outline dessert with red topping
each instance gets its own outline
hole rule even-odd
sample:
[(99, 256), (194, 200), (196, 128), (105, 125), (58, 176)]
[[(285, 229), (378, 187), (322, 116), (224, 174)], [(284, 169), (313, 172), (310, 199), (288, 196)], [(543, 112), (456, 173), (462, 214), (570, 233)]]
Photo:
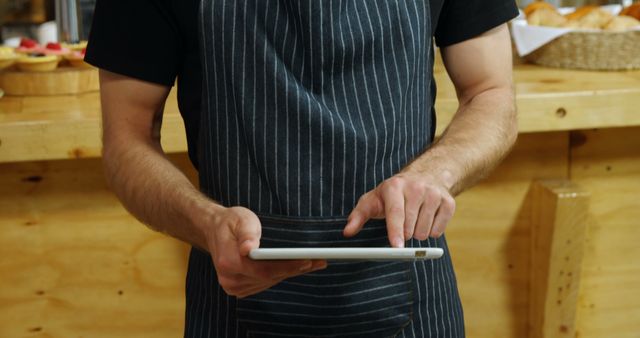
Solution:
[(86, 48), (84, 48), (80, 51), (73, 51), (65, 56), (65, 58), (69, 63), (71, 66), (81, 68), (88, 68), (92, 66), (84, 61), (85, 54), (86, 52)]
[(55, 42), (49, 42), (45, 47), (45, 48), (42, 52), (46, 55), (53, 55), (61, 57), (70, 53), (70, 49), (62, 47), (63, 46), (59, 43)]
[(26, 38), (22, 38), (20, 42), (20, 44), (18, 48), (16, 48), (16, 52), (24, 54), (42, 52), (42, 47), (34, 40)]

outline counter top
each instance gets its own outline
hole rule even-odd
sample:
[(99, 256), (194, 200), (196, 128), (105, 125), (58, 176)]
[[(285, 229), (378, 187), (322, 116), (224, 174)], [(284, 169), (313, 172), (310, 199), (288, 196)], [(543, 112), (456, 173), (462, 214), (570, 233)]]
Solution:
[[(632, 126), (640, 126), (640, 71), (620, 72), (599, 72), (553, 69), (530, 65), (516, 65), (514, 75), (516, 86), (519, 115), (519, 129), (521, 133)], [(0, 163), (9, 162), (94, 157), (100, 156), (100, 113), (99, 94), (95, 92), (80, 95), (28, 97), (5, 97), (0, 100)], [(168, 152), (186, 152), (186, 143), (183, 124), (177, 108), (175, 89), (170, 95), (166, 106), (162, 132), (163, 148)], [(452, 117), (457, 107), (455, 91), (441, 63), (436, 63), (435, 75), (438, 86), (438, 98), (436, 104), (438, 115), (438, 134), (442, 131)]]

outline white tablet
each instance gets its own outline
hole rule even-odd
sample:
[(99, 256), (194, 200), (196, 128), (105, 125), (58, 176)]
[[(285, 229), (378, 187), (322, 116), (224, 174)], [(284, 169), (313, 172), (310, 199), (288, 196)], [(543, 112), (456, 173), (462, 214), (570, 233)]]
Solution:
[(287, 260), (310, 259), (345, 260), (423, 260), (440, 258), (443, 254), (443, 249), (439, 248), (259, 248), (251, 250), (249, 257), (255, 260)]

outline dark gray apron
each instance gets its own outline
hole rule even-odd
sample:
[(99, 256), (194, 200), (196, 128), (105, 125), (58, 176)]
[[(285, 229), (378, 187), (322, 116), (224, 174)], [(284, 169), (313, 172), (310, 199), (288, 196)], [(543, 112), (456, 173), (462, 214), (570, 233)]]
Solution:
[[(204, 76), (199, 156), (201, 191), (224, 206), (242, 205), (258, 213), (263, 226), (262, 247), (389, 246), (384, 220), (369, 222), (358, 236), (347, 240), (341, 235), (347, 217), (359, 197), (393, 175), (427, 148), (434, 134), (432, 74), (433, 54), (429, 1), (281, 0), (258, 1), (202, 0), (200, 30)], [(331, 262), (325, 270), (287, 280), (259, 294), (240, 300), (226, 294), (218, 285), (214, 266), (208, 253), (193, 249), (188, 271), (185, 337), (382, 337), (395, 336), (426, 337), (464, 337), (462, 311), (450, 258), (444, 238), (438, 240), (408, 241), (407, 246), (435, 246), (445, 248), (444, 258), (427, 262)]]

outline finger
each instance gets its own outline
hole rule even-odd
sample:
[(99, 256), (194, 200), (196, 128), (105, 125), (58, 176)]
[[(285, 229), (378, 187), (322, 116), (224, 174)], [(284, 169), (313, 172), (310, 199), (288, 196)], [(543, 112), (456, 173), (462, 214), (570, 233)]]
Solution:
[(455, 211), (455, 200), (451, 196), (447, 196), (442, 198), (443, 199), (441, 204), (436, 213), (434, 220), (433, 226), (431, 230), (430, 236), (434, 238), (439, 238), (444, 232), (446, 227), (450, 220), (453, 216)]
[(362, 228), (365, 223), (371, 218), (376, 218), (384, 215), (384, 209), (382, 200), (378, 196), (375, 190), (363, 195), (356, 206), (351, 213), (348, 219), (348, 222), (344, 229), (343, 233), (345, 237), (351, 237), (357, 234)]
[(414, 238), (418, 240), (425, 240), (428, 238), (432, 228), (435, 215), (441, 203), (442, 198), (439, 192), (432, 190), (428, 190), (425, 195), (423, 203), (421, 207), (416, 226), (414, 234)]
[(274, 261), (254, 261), (244, 258), (242, 262), (242, 270), (244, 275), (263, 281), (284, 278), (308, 272), (313, 268), (313, 262), (310, 260), (296, 260)]
[(282, 280), (309, 273), (325, 269), (328, 266), (326, 260), (313, 260), (311, 268), (303, 270), (298, 271), (294, 271), (290, 274), (285, 276), (280, 276), (278, 277)]
[[(264, 281), (257, 284), (254, 279), (250, 279), (246, 277), (241, 277), (245, 280), (239, 283), (239, 289), (236, 295), (239, 298), (243, 298), (263, 291), (275, 285), (288, 278), (295, 276), (294, 274), (289, 276), (281, 276), (275, 279)], [(302, 274), (316, 271), (324, 269), (328, 266), (326, 260), (314, 260), (311, 269), (305, 272), (297, 273)]]
[(253, 277), (241, 274), (237, 274), (229, 275), (218, 273), (217, 278), (219, 283), (227, 294), (240, 297), (243, 295), (247, 295), (252, 294), (270, 287), (281, 281), (285, 277), (269, 279), (257, 279)]
[(325, 260), (314, 260), (313, 263), (313, 267), (312, 265), (311, 271), (316, 271), (325, 269), (328, 265), (328, 262)]
[(257, 279), (254, 277), (241, 274), (230, 274), (218, 273), (217, 276), (218, 282), (229, 295), (237, 295), (245, 292), (248, 290), (252, 290), (267, 287), (283, 279), (281, 277), (268, 279)]
[(276, 276), (277, 279), (285, 279), (312, 272), (320, 270), (325, 269), (328, 265), (326, 260), (312, 260), (311, 262), (312, 264), (310, 268), (305, 267), (297, 270), (293, 270), (289, 273), (283, 274)]
[(421, 206), (423, 202), (424, 198), (424, 190), (420, 188), (418, 184), (413, 184), (406, 189), (405, 194), (405, 211), (404, 234), (404, 239), (410, 239), (414, 234)]
[[(325, 269), (328, 265), (326, 260), (314, 260), (313, 263), (312, 267), (307, 271), (299, 273), (301, 274), (299, 275), (309, 273)], [(288, 278), (292, 277), (293, 276), (289, 276)]]
[(255, 279), (243, 276), (245, 282), (241, 284), (246, 287), (243, 288), (248, 291), (250, 294), (255, 293), (255, 290), (263, 290), (272, 286), (286, 279), (307, 273), (317, 271), (324, 269), (328, 266), (326, 260), (313, 260), (311, 268), (299, 271), (295, 271), (289, 274), (285, 275), (275, 276), (271, 279), (267, 279), (257, 283)]
[(268, 289), (280, 281), (269, 281), (271, 282), (252, 283), (244, 285), (241, 287), (236, 288), (232, 290), (232, 293), (230, 293), (225, 290), (228, 293), (239, 298), (244, 298), (258, 293)]
[(263, 283), (258, 282), (254, 279), (248, 278), (239, 274), (233, 275), (225, 275), (219, 273), (217, 277), (219, 284), (227, 294), (236, 296), (246, 291), (246, 290), (254, 288), (258, 285)]
[(240, 242), (238, 250), (240, 255), (244, 257), (247, 257), (252, 250), (255, 249), (259, 248), (260, 244), (259, 238), (258, 240), (245, 240), (241, 242)]
[(397, 183), (390, 182), (382, 187), (382, 194), (384, 202), (385, 213), (388, 235), (391, 246), (398, 248), (404, 247), (404, 237), (405, 209), (404, 196), (402, 192), (402, 187)]

